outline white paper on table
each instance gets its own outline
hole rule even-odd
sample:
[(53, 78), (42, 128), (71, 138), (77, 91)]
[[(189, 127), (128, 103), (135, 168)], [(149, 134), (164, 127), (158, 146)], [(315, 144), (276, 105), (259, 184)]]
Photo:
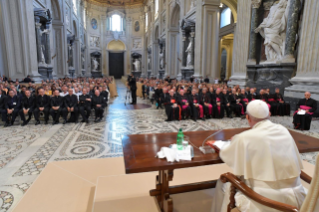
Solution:
[(305, 110), (302, 109), (298, 111), (297, 114), (300, 115), (305, 115), (306, 114), (306, 110)]
[(183, 150), (179, 150), (177, 149), (177, 145), (175, 144), (173, 144), (171, 148), (174, 150), (175, 150), (176, 156), (176, 161), (183, 160), (191, 161), (192, 158), (191, 153), (191, 146), (189, 145), (184, 149), (183, 147)]
[(226, 141), (218, 140), (212, 145), (216, 146), (221, 150), (229, 146), (230, 145), (230, 141)]

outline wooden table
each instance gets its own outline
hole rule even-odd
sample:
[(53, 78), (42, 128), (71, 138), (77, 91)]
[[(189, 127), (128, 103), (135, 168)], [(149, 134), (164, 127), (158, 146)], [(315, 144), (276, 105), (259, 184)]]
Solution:
[[(171, 194), (174, 194), (199, 190), (213, 188), (215, 187), (217, 181), (209, 181), (171, 187), (170, 187), (168, 182), (173, 180), (173, 169), (194, 167), (198, 166), (223, 163), (218, 154), (203, 154), (197, 147), (201, 146), (206, 137), (207, 137), (217, 131), (195, 131), (193, 132), (185, 132), (184, 134), (189, 137), (190, 141), (194, 147), (194, 158), (190, 161), (183, 161), (171, 163), (166, 161), (165, 159), (159, 159), (155, 157), (158, 151), (160, 151), (161, 147), (167, 147), (171, 144), (176, 143), (176, 139), (177, 133), (146, 134), (138, 135), (132, 135), (124, 136), (122, 140), (125, 166), (127, 174), (146, 172), (155, 171), (159, 171), (159, 174), (156, 178), (156, 188), (150, 191), (150, 196), (155, 196), (162, 211), (169, 212), (173, 212), (173, 201), (170, 197)], [(319, 151), (319, 139), (302, 134), (295, 131), (289, 130), (296, 143), (300, 153)], [(215, 135), (214, 140), (228, 140), (233, 136), (248, 129), (249, 128), (239, 128), (237, 129), (227, 129)]]

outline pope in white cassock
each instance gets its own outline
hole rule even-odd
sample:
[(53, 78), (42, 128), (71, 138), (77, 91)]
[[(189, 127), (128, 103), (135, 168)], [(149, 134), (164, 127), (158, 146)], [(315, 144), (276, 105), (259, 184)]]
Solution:
[[(233, 137), (229, 146), (221, 149), (220, 154), (221, 159), (233, 170), (233, 174), (238, 176), (251, 188), (260, 195), (279, 202), (288, 204), (300, 208), (306, 195), (305, 190), (301, 183), (300, 174), (303, 167), (297, 147), (294, 140), (287, 129), (281, 125), (273, 123), (269, 120), (269, 108), (265, 102), (258, 100), (254, 100), (248, 104), (246, 118), (249, 124), (252, 129), (248, 130)], [(229, 204), (230, 190), (230, 183), (224, 184), (219, 180), (215, 189), (213, 203), (211, 212), (227, 212), (227, 205)], [(251, 200), (238, 191), (235, 196), (236, 206), (241, 212), (271, 212), (278, 211), (262, 205), (256, 202)]]

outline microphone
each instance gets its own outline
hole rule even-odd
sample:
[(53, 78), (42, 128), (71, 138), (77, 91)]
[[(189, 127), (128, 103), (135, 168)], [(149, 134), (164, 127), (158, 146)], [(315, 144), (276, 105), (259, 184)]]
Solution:
[(221, 129), (216, 132), (207, 137), (203, 142), (201, 146), (200, 148), (199, 146), (199, 150), (204, 154), (215, 153), (215, 151), (212, 147), (208, 146), (204, 146), (206, 141), (210, 138), (214, 136), (224, 130), (222, 129)]

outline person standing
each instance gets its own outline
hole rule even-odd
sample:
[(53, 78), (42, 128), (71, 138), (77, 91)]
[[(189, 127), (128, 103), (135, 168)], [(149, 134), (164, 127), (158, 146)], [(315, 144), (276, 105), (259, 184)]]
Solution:
[(136, 82), (136, 80), (133, 74), (131, 74), (131, 78), (130, 76), (128, 84), (129, 85), (131, 93), (132, 99), (132, 103), (130, 103), (135, 105), (137, 100), (135, 99), (137, 99), (136, 94), (137, 87)]

